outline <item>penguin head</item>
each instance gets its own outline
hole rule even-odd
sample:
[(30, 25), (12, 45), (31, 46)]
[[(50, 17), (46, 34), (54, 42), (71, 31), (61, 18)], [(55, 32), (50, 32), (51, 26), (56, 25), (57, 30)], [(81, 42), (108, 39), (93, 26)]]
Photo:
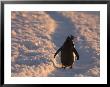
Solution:
[(74, 40), (75, 37), (72, 35), (70, 35), (71, 40)]
[(68, 36), (66, 40), (67, 41), (69, 41), (71, 38)]

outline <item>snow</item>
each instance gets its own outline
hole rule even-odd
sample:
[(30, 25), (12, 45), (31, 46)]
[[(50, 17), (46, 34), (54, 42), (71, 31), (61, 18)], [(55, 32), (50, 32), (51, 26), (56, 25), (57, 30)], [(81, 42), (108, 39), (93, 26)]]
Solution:
[[(99, 12), (66, 12), (60, 11), (61, 12), (54, 11), (48, 12), (44, 12), (38, 11), (40, 12), (28, 11), (12, 11), (11, 16), (12, 21), (11, 22), (11, 29), (12, 29), (11, 33), (12, 37), (11, 52), (12, 57), (11, 60), (11, 76), (14, 77), (99, 77), (100, 75), (100, 39), (99, 41), (100, 33), (100, 16)], [(74, 63), (72, 69), (67, 68), (62, 70), (61, 66), (60, 57), (60, 53), (57, 55), (55, 59), (53, 58), (56, 51), (63, 43), (68, 35), (73, 35), (77, 37), (74, 42), (76, 48), (80, 55), (79, 60)]]

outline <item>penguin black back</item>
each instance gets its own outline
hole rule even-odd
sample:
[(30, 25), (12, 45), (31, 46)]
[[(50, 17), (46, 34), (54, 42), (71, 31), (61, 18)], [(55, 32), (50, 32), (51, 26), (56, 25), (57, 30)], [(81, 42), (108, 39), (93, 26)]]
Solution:
[(72, 37), (70, 37), (68, 36), (64, 43), (57, 51), (54, 56), (54, 59), (56, 55), (61, 51), (61, 58), (62, 68), (64, 68), (68, 67), (72, 68), (72, 65), (75, 59), (75, 55), (74, 57), (73, 52), (79, 60), (79, 55), (75, 48), (74, 49), (74, 45), (72, 41)]

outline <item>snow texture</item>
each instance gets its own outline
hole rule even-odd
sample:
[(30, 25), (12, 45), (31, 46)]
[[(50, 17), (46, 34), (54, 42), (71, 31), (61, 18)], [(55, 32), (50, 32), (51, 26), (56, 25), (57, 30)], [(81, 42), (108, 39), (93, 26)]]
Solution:
[[(89, 12), (80, 12), (64, 11), (66, 12), (61, 11), (57, 12), (58, 11), (51, 11), (47, 12), (39, 11), (12, 11), (11, 14), (11, 76), (14, 77), (99, 77), (100, 75), (100, 24), (100, 13), (95, 11)], [(68, 35), (72, 35), (76, 37), (74, 41), (75, 45), (75, 47), (77, 50), (79, 54), (79, 60), (75, 61), (75, 62), (72, 69), (68, 68), (64, 69), (61, 68), (60, 56), (60, 52), (54, 59), (54, 54), (57, 50), (60, 46), (61, 47)]]

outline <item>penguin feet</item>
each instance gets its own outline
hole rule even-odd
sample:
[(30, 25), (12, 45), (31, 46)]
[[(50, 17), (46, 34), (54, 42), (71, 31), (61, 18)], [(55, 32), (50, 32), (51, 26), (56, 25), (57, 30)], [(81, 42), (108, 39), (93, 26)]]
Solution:
[(72, 65), (71, 64), (70, 69), (72, 69)]
[(67, 67), (63, 65), (62, 64), (62, 68), (65, 69)]

